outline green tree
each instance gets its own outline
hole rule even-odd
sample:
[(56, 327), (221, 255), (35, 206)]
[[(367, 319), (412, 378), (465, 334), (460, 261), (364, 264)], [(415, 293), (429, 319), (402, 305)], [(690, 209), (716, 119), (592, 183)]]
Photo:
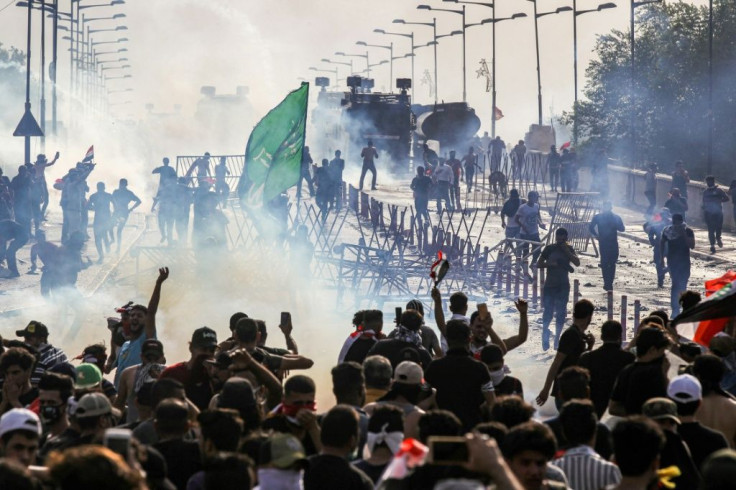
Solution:
[(0, 126), (4, 131), (9, 128), (14, 129), (23, 113), (23, 104), (25, 97), (25, 63), (26, 57), (23, 52), (13, 47), (5, 49), (0, 41), (0, 94), (4, 94), (0, 98)]
[[(577, 118), (581, 148), (605, 148), (611, 155), (632, 166), (631, 139), (632, 121), (636, 144), (636, 160), (632, 165), (641, 168), (646, 162), (658, 162), (662, 170), (668, 170), (676, 160), (683, 160), (696, 178), (702, 178), (705, 172), (708, 148), (708, 9), (681, 2), (646, 6), (637, 10), (634, 73), (632, 85), (629, 32), (616, 30), (598, 37), (595, 49), (598, 58), (587, 67), (586, 100), (579, 103), (576, 115), (567, 113), (563, 119), (569, 125)], [(713, 101), (714, 113), (714, 173), (723, 180), (735, 178), (734, 155), (736, 151), (736, 100), (732, 82), (736, 73), (736, 3), (731, 0), (717, 0), (714, 5)]]

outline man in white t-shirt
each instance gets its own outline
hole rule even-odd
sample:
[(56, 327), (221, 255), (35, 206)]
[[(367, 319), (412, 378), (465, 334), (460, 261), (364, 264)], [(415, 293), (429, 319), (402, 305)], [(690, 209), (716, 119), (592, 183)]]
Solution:
[[(526, 203), (520, 206), (513, 220), (520, 226), (520, 239), (529, 241), (540, 242), (539, 228), (546, 230), (546, 225), (542, 223), (540, 214), (539, 195), (535, 190), (528, 193), (528, 199)], [(533, 253), (533, 264), (536, 264), (540, 251), (538, 246)], [(523, 255), (527, 255), (529, 248), (529, 244), (522, 244), (522, 251)]]

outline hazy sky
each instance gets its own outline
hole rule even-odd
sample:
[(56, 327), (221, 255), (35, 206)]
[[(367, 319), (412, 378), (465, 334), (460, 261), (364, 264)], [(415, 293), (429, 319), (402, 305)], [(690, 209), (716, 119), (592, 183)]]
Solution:
[[(372, 33), (375, 28), (409, 33), (409, 27), (391, 23), (394, 18), (425, 22), (437, 17), (439, 35), (461, 28), (459, 14), (415, 10), (419, 2), (404, 0), (373, 0), (369, 2), (330, 0), (129, 0), (122, 6), (85, 9), (86, 17), (103, 17), (122, 12), (127, 19), (94, 22), (94, 28), (109, 28), (122, 21), (130, 29), (122, 34), (130, 40), (127, 44), (133, 78), (114, 87), (132, 87), (135, 91), (121, 96), (132, 100), (130, 111), (140, 115), (147, 103), (154, 103), (156, 111), (172, 112), (174, 104), (181, 104), (186, 117), (192, 114), (202, 85), (215, 85), (220, 93), (232, 93), (237, 85), (249, 85), (252, 100), (260, 116), (298, 84), (298, 77), (314, 78), (308, 66), (322, 66), (320, 58), (335, 58), (334, 51), (365, 52), (365, 48), (354, 45), (359, 40), (374, 44), (394, 43), (394, 57), (409, 52), (409, 39)], [(507, 140), (519, 139), (537, 117), (533, 6), (529, 0), (497, 0), (497, 18), (524, 11), (530, 17), (497, 23), (497, 104), (506, 117), (497, 123), (497, 132)], [(556, 115), (570, 108), (573, 98), (573, 73), (572, 16), (570, 12), (540, 18), (539, 25), (544, 114), (548, 121), (551, 107)], [(485, 80), (475, 78), (481, 57), (491, 62), (491, 25), (468, 28), (467, 35), (467, 100), (483, 119), (483, 129), (490, 129), (491, 95), (485, 92)], [(618, 8), (578, 16), (579, 84), (581, 94), (585, 84), (585, 70), (597, 36), (614, 28), (628, 29), (629, 2), (619, 2)], [(441, 39), (439, 49), (439, 96), (446, 101), (459, 101), (462, 95), (462, 36)], [(11, 5), (0, 13), (0, 42), (25, 48), (25, 10)], [(431, 46), (417, 50), (415, 74), (416, 102), (430, 102), (427, 87), (419, 84), (425, 70), (433, 71)], [(60, 41), (59, 82), (63, 85), (68, 79), (68, 41)], [(491, 16), (491, 8), (468, 4), (466, 23), (475, 23)], [(571, 4), (571, 0), (539, 0), (539, 12), (549, 11)], [(388, 87), (388, 64), (373, 70), (377, 88)], [(410, 77), (409, 58), (394, 62), (394, 77)], [(423, 44), (431, 40), (431, 28), (416, 26), (415, 44)], [(578, 10), (593, 9), (604, 0), (578, 0)], [(371, 62), (386, 58), (389, 50), (370, 48)], [(461, 5), (435, 0), (426, 2), (435, 7), (457, 9)], [(93, 40), (115, 40), (119, 33), (96, 33)], [(363, 58), (354, 58), (355, 68), (365, 69)], [(69, 0), (60, 0), (60, 10), (69, 10)], [(92, 5), (103, 0), (82, 0), (82, 5)], [(340, 77), (345, 75), (348, 67), (340, 66)], [(34, 65), (38, 70), (39, 57), (34, 58)]]

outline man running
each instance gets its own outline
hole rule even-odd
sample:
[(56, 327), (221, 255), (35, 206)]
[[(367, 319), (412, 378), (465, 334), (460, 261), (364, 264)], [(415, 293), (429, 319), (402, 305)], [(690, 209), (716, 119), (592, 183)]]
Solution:
[(695, 239), (693, 230), (686, 225), (681, 214), (672, 214), (672, 224), (663, 230), (660, 246), (661, 250), (662, 266), (665, 266), (665, 256), (671, 279), (671, 318), (677, 316), (680, 312), (679, 296), (686, 290), (691, 271), (690, 250), (695, 249)]
[(109, 230), (113, 227), (113, 223), (111, 210), (113, 195), (105, 191), (105, 185), (102, 181), (97, 184), (97, 191), (89, 197), (88, 209), (95, 212), (93, 224), (93, 231), (96, 247), (98, 254), (98, 263), (102, 263), (104, 257), (103, 244), (105, 249), (109, 254), (110, 246)]
[(603, 288), (607, 291), (612, 291), (619, 251), (617, 232), (625, 232), (625, 227), (620, 216), (612, 212), (612, 203), (609, 201), (605, 201), (602, 206), (602, 212), (594, 216), (589, 226), (589, 230), (594, 239), (598, 237), (601, 261), (601, 266), (604, 283)]
[(723, 212), (722, 203), (730, 201), (728, 195), (720, 188), (715, 183), (715, 178), (712, 176), (707, 176), (705, 180), (708, 187), (703, 191), (702, 200), (705, 221), (707, 225), (710, 250), (712, 254), (716, 252), (715, 245), (717, 242), (719, 248), (723, 248), (723, 243), (721, 237), (723, 221)]
[[(114, 210), (113, 215), (113, 221), (117, 226), (117, 252), (120, 253), (122, 238), (122, 233), (129, 216), (131, 212), (141, 204), (141, 200), (131, 191), (127, 188), (128, 180), (124, 178), (119, 180), (119, 188), (112, 193), (112, 201)], [(134, 203), (132, 207), (128, 207), (132, 201)]]
[(377, 174), (374, 160), (378, 158), (378, 151), (373, 145), (372, 139), (367, 141), (367, 146), (362, 149), (361, 156), (363, 159), (363, 163), (359, 185), (359, 190), (363, 189), (364, 178), (369, 170), (372, 174), (372, 181), (371, 190), (376, 190), (376, 184)]

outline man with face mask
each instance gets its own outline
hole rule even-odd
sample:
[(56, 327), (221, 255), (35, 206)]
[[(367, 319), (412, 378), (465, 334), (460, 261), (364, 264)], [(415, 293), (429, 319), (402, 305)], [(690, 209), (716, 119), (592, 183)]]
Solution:
[(496, 396), (512, 395), (516, 395), (523, 399), (523, 387), (521, 381), (514, 377), (507, 375), (510, 371), (504, 362), (504, 354), (501, 348), (494, 344), (487, 344), (480, 352), (480, 359), (488, 368), (495, 390)]
[(120, 376), (125, 368), (141, 363), (141, 351), (143, 343), (147, 340), (156, 338), (156, 314), (159, 304), (162, 284), (169, 277), (169, 271), (168, 267), (159, 268), (159, 274), (148, 307), (141, 305), (133, 305), (130, 309), (130, 337), (122, 346), (116, 360), (115, 386), (119, 389)]
[(299, 489), (303, 488), (303, 480), (304, 470), (307, 465), (307, 461), (303, 445), (294, 437), (287, 434), (275, 434), (261, 445), (259, 457), (258, 479), (259, 483), (258, 490), (268, 490)]
[(315, 454), (321, 450), (322, 446), (320, 439), (320, 426), (316, 414), (316, 385), (311, 378), (301, 375), (289, 377), (284, 384), (284, 394), (282, 402), (273, 409), (262, 425), (263, 430), (272, 430), (293, 435), (303, 443), (307, 454)]
[(162, 378), (170, 377), (178, 380), (185, 386), (187, 398), (193, 402), (200, 410), (206, 409), (213, 394), (205, 361), (213, 359), (217, 344), (217, 336), (215, 331), (205, 326), (195, 330), (192, 336), (189, 348), (190, 354), (190, 360), (169, 366), (161, 374)]
[(69, 420), (67, 411), (68, 403), (68, 399), (73, 395), (73, 382), (70, 377), (60, 374), (50, 372), (43, 375), (39, 383), (39, 394), (40, 416), (43, 422), (45, 437), (47, 440), (59, 435), (69, 428)]

